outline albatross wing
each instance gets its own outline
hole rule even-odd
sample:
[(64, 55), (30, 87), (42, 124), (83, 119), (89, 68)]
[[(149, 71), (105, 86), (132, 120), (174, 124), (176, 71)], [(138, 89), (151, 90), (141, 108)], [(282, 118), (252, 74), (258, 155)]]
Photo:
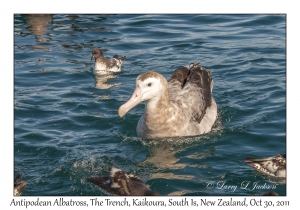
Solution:
[(208, 70), (201, 66), (197, 63), (198, 64), (190, 64), (190, 70), (186, 67), (181, 68), (176, 70), (173, 74), (169, 80), (169, 86), (170, 100), (189, 108), (190, 122), (195, 122), (200, 123), (206, 113), (207, 108), (212, 106), (212, 89), (213, 83), (211, 71)]

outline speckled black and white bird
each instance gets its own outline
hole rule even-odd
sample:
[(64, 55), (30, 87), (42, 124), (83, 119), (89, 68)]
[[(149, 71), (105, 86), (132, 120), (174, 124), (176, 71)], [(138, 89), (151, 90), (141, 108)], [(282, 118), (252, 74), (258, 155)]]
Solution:
[(120, 117), (123, 117), (127, 112), (140, 103), (145, 101), (145, 109), (144, 113), (139, 120), (137, 127), (137, 133), (139, 137), (148, 139), (153, 138), (159, 138), (179, 136), (193, 136), (209, 132), (214, 124), (217, 117), (217, 105), (212, 95), (213, 83), (211, 71), (206, 69), (197, 63), (192, 63), (187, 66), (178, 68), (167, 81), (164, 76), (156, 72), (147, 72), (137, 77), (136, 82), (135, 89), (130, 99), (120, 107), (118, 112)]
[(125, 196), (157, 196), (161, 195), (157, 192), (152, 190), (138, 177), (132, 174), (128, 174), (118, 168), (112, 167), (108, 169), (109, 175), (109, 176), (102, 177), (98, 176), (92, 177), (87, 178), (88, 181), (96, 185), (110, 193), (114, 195)]
[(286, 154), (278, 154), (278, 155), (270, 157), (264, 158), (246, 158), (245, 162), (250, 166), (257, 170), (267, 174), (271, 176), (278, 177), (286, 177)]
[(94, 73), (99, 74), (105, 74), (113, 72), (120, 72), (121, 70), (121, 66), (124, 61), (126, 58), (126, 56), (119, 58), (118, 55), (115, 55), (111, 58), (106, 58), (103, 56), (103, 52), (98, 48), (94, 48), (92, 51), (92, 55), (91, 60), (95, 59), (94, 68)]
[(21, 181), (21, 178), (22, 174), (19, 174), (14, 180), (14, 196), (20, 196), (22, 192), (26, 186), (26, 182), (25, 181)]

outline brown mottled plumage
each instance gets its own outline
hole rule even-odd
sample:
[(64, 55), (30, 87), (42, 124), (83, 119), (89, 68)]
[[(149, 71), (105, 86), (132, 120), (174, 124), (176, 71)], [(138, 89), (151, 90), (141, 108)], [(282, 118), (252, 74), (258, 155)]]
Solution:
[(187, 76), (189, 75), (189, 71), (187, 67), (184, 67), (177, 69), (172, 75), (169, 79), (168, 81), (169, 83), (173, 83), (177, 81), (181, 84), (181, 89), (184, 86), (187, 80)]
[(26, 182), (25, 181), (21, 181), (21, 178), (22, 174), (19, 174), (14, 180), (14, 196), (20, 196), (26, 186)]
[(109, 168), (109, 170), (110, 175), (105, 177), (99, 177), (101, 176), (87, 178), (88, 181), (96, 185), (110, 193), (115, 195), (126, 196), (159, 196), (159, 193), (150, 189), (140, 178), (132, 174), (128, 174), (118, 168), (113, 167)]
[(146, 101), (145, 111), (143, 115), (140, 119), (137, 126), (137, 135), (143, 138), (159, 138), (175, 136), (189, 136), (202, 134), (210, 131), (217, 117), (217, 106), (211, 94), (213, 85), (212, 76), (210, 71), (201, 66), (197, 63), (193, 63), (188, 66), (177, 69), (172, 75), (168, 81), (160, 74), (155, 72), (147, 72), (137, 77), (136, 84), (136, 88), (130, 100), (119, 108), (119, 115), (122, 117), (131, 109), (142, 101)]
[(99, 74), (106, 74), (112, 72), (120, 72), (121, 70), (121, 66), (124, 61), (126, 58), (126, 56), (119, 58), (118, 55), (114, 55), (113, 58), (106, 59), (103, 55), (103, 53), (99, 48), (95, 48), (92, 50), (92, 54), (91, 61), (94, 57), (95, 61), (94, 68), (94, 73)]
[(271, 176), (280, 177), (286, 177), (286, 155), (284, 154), (278, 154), (278, 155), (270, 157), (264, 158), (246, 158), (245, 162), (250, 166), (257, 170), (267, 174)]

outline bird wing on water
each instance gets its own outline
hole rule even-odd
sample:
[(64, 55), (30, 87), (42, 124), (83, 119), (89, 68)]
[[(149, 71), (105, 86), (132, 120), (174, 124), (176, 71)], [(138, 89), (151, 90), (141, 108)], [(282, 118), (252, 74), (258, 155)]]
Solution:
[(22, 174), (19, 174), (14, 180), (14, 195), (17, 196), (21, 195), (22, 192), (25, 188), (27, 184), (26, 182), (21, 180), (21, 178)]
[(127, 195), (124, 191), (124, 189), (120, 186), (118, 181), (121, 181), (119, 180), (118, 179), (116, 183), (115, 180), (111, 177), (106, 177), (94, 176), (96, 177), (91, 177), (87, 178), (88, 181), (94, 184), (112, 194), (117, 195)]
[(14, 185), (15, 185), (20, 181), (22, 174), (19, 174), (14, 180)]
[(284, 169), (286, 168), (286, 164), (285, 155), (277, 155), (273, 157), (261, 158), (246, 158), (245, 162), (250, 166), (258, 170), (266, 173), (275, 177), (278, 171), (279, 170)]

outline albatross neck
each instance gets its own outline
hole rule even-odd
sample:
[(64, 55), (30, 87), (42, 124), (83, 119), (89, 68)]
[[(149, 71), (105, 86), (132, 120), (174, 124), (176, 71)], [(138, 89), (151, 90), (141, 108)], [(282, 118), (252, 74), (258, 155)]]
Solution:
[(146, 102), (145, 109), (145, 114), (147, 117), (148, 118), (156, 117), (158, 115), (160, 116), (165, 115), (170, 106), (170, 103), (168, 91), (166, 88), (162, 93), (162, 94), (156, 96)]

